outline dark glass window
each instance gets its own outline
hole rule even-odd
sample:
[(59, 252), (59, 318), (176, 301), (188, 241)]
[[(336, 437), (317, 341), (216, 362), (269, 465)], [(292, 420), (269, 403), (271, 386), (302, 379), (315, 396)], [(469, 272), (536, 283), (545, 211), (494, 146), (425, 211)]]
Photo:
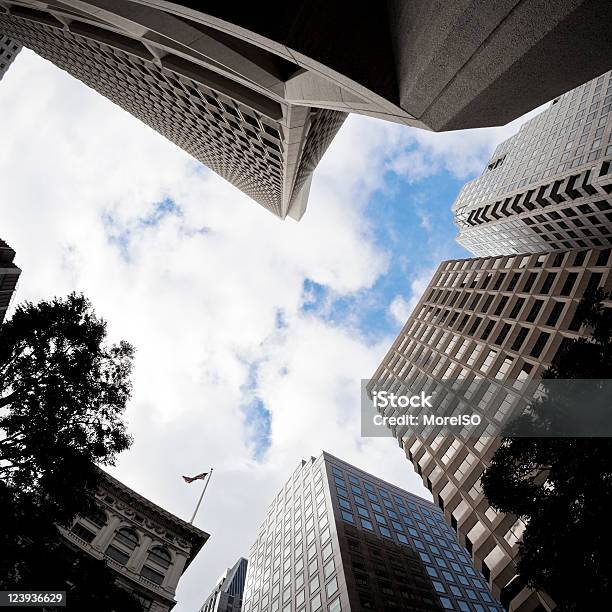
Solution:
[(521, 346), (522, 346), (529, 331), (529, 328), (521, 327), (516, 337), (515, 338), (511, 347), (512, 350), (516, 351), (520, 350)]
[(561, 267), (565, 258), (565, 253), (557, 253), (555, 256), (552, 267)]
[(486, 314), (493, 300), (494, 295), (488, 295), (484, 301), (482, 306), (480, 311)]
[(507, 289), (509, 291), (513, 291), (515, 288), (521, 275), (521, 274), (517, 272), (518, 273), (514, 273), (510, 281), (509, 285)]
[(578, 274), (574, 272), (569, 273), (564, 283), (560, 293), (563, 296), (569, 296), (575, 284)]
[(515, 302), (509, 315), (509, 318), (514, 319), (517, 317), (525, 302), (525, 298), (517, 298), (516, 302)]
[(506, 277), (506, 273), (502, 273), (498, 275), (494, 284), (493, 289), (496, 290), (500, 289), (501, 286)]
[(578, 252), (575, 256), (573, 265), (576, 266), (581, 266), (584, 262), (586, 258), (587, 251), (580, 251), (582, 252)]
[(500, 300), (495, 309), (494, 314), (497, 316), (501, 315), (509, 299), (508, 296), (502, 296)]
[(599, 252), (596, 262), (595, 266), (605, 266), (607, 265), (611, 250), (610, 249), (606, 249)]
[(528, 275), (524, 284), (523, 291), (524, 292), (529, 292), (533, 286), (537, 277), (537, 273), (533, 272)]
[(556, 277), (556, 273), (552, 272), (548, 273), (542, 286), (540, 293), (544, 294), (548, 294), (554, 282)]
[(487, 324), (482, 334), (481, 339), (486, 340), (489, 336), (495, 324), (495, 320), (490, 320)]
[(543, 305), (543, 300), (535, 300), (526, 318), (527, 322), (533, 323), (536, 319)]
[(555, 326), (565, 306), (564, 302), (555, 301), (553, 306), (546, 321), (546, 326)]
[(507, 336), (511, 328), (511, 324), (507, 323), (503, 325), (503, 326), (495, 341), (495, 344), (500, 345), (503, 343)]
[(603, 273), (591, 273), (585, 292), (587, 294), (594, 292), (599, 286), (603, 277)]
[(543, 349), (547, 342), (550, 337), (550, 334), (546, 332), (541, 332), (533, 347), (531, 351), (530, 356), (537, 358), (541, 355)]

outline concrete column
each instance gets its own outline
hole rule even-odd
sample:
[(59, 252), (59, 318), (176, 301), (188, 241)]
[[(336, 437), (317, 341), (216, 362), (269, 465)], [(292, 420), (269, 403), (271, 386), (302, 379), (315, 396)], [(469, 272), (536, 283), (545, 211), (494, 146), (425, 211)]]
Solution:
[(151, 544), (152, 540), (148, 535), (144, 535), (141, 540), (140, 545), (133, 551), (131, 556), (126, 565), (127, 568), (138, 573), (139, 573), (145, 560)]
[(184, 570), (187, 560), (187, 556), (181, 552), (176, 552), (174, 558), (174, 563), (169, 569), (163, 583), (163, 587), (173, 592), (175, 591), (179, 580)]
[(121, 522), (121, 518), (117, 516), (112, 516), (110, 520), (107, 524), (96, 536), (92, 542), (92, 547), (100, 552), (104, 552), (111, 541), (117, 528)]

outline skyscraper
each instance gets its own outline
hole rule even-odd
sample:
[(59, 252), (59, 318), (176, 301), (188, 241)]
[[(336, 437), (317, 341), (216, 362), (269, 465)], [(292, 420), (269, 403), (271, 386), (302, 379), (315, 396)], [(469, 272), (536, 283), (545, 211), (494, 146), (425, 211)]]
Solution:
[(232, 568), (228, 568), (218, 581), (213, 590), (201, 608), (199, 612), (240, 612), (242, 608), (242, 599), (244, 591), (248, 562), (245, 558), (240, 558)]
[(363, 610), (421, 612), (447, 610), (470, 612), (499, 612), (502, 608), (492, 597), (482, 575), (473, 568), (465, 549), (457, 543), (455, 535), (445, 522), (441, 510), (430, 502), (411, 494), (324, 452), (318, 457), (302, 461), (272, 502), (250, 552), (243, 612), (318, 612), (359, 612)]
[(174, 596), (180, 577), (208, 539), (208, 534), (161, 508), (103, 471), (101, 481), (96, 497), (97, 508), (92, 512), (76, 519), (70, 529), (61, 529), (69, 547), (102, 560), (115, 572), (117, 583), (133, 594), (141, 601), (144, 610), (152, 612), (169, 612), (176, 603)]
[(495, 3), (467, 0), (433, 6), (428, 0), (351, 4), (319, 0), (251, 4), (224, 2), (162, 2), (155, 0), (68, 0), (50, 2), (1, 0), (0, 31), (35, 51), (138, 117), (281, 218), (300, 218), (306, 206), (312, 173), (349, 111), (436, 130), (455, 129), (505, 123), (548, 99), (610, 68), (609, 24), (612, 8), (604, 0), (571, 0)]
[[(441, 264), (418, 304), (369, 383), (369, 393), (383, 389), (400, 394), (415, 394), (443, 389), (448, 393), (437, 412), (460, 415), (468, 404), (482, 416), (482, 424), (474, 429), (465, 427), (457, 437), (441, 433), (441, 427), (431, 426), (419, 430), (403, 426), (393, 428), (394, 435), (459, 536), (459, 541), (471, 551), (475, 565), (491, 583), (493, 592), (504, 604), (513, 601), (513, 610), (532, 610), (535, 596), (514, 580), (517, 548), (524, 525), (512, 517), (495, 513), (482, 495), (479, 478), (495, 450), (499, 425), (520, 406), (524, 386), (539, 375), (551, 363), (565, 339), (579, 337), (581, 329), (575, 318), (577, 304), (586, 291), (599, 287), (612, 291), (611, 248), (600, 248), (446, 261)], [(389, 408), (385, 416), (393, 416), (394, 410)]]
[(0, 34), (0, 81), (21, 49), (21, 45), (4, 35)]
[(5, 316), (17, 284), (21, 271), (13, 262), (15, 255), (15, 251), (0, 239), (0, 325), (4, 320)]
[(466, 184), (454, 204), (455, 221), (459, 229), (458, 242), (478, 256), (507, 254), (612, 245), (612, 73), (608, 72), (553, 100), (547, 109), (523, 125), (518, 133), (500, 144), (496, 149), (482, 175)]

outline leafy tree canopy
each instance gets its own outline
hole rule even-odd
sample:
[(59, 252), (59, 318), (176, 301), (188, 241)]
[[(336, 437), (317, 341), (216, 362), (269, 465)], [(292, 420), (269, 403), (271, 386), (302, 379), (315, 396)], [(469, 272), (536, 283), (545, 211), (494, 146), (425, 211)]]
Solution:
[[(122, 417), (131, 392), (130, 375), (134, 350), (128, 343), (107, 344), (106, 339), (106, 323), (96, 315), (90, 303), (83, 295), (72, 294), (65, 298), (19, 305), (12, 318), (0, 328), (0, 511), (7, 519), (0, 537), (0, 587), (58, 588), (57, 584), (47, 585), (49, 579), (63, 575), (78, 588), (78, 567), (90, 567), (90, 562), (73, 555), (70, 561), (63, 561), (65, 548), (57, 526), (69, 527), (76, 516), (91, 511), (99, 475), (98, 465), (113, 465), (116, 455), (132, 444)], [(100, 592), (115, 588), (101, 580)], [(99, 570), (101, 579), (107, 574)]]

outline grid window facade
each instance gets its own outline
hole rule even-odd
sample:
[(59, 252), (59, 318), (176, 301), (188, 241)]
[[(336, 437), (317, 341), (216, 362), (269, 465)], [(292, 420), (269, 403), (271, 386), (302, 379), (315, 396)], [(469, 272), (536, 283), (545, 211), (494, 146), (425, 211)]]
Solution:
[(523, 125), (518, 133), (498, 146), (482, 175), (464, 186), (453, 206), (456, 224), (459, 229), (458, 241), (477, 256), (484, 256), (606, 246), (612, 244), (612, 113), (612, 73), (608, 72), (555, 99), (546, 110)]
[(245, 612), (322, 610), (333, 611), (392, 610), (422, 612), (446, 609), (473, 612), (498, 612), (503, 609), (492, 596), (483, 575), (473, 568), (467, 551), (457, 543), (456, 536), (445, 522), (443, 514), (435, 505), (372, 476), (324, 452), (319, 458), (303, 462), (269, 508), (266, 519), (250, 552), (244, 607)]
[[(497, 596), (515, 574), (513, 560), (517, 551), (517, 538), (507, 536), (513, 519), (492, 513), (478, 486), (480, 475), (495, 450), (494, 427), (523, 406), (523, 392), (553, 360), (564, 339), (579, 337), (581, 330), (575, 323), (576, 309), (585, 292), (598, 287), (612, 291), (612, 253), (609, 247), (545, 253), (446, 261), (441, 264), (418, 304), (369, 384), (369, 392), (385, 390), (399, 394), (412, 394), (441, 389), (445, 394), (439, 410), (447, 414), (462, 414), (468, 410), (480, 414), (483, 423), (476, 429), (465, 428), (457, 438), (440, 435), (440, 427), (431, 426), (418, 433), (402, 425), (391, 430), (463, 542), (471, 551), (475, 566), (491, 579), (492, 592)], [(401, 412), (389, 407), (385, 416), (398, 416)], [(459, 388), (454, 384), (457, 378), (463, 383)]]
[[(80, 21), (71, 14), (68, 28), (53, 15), (38, 10), (16, 9), (10, 14), (0, 13), (0, 30), (100, 93), (157, 131), (282, 219), (294, 208), (304, 211), (312, 173), (347, 115), (336, 110), (301, 107), (296, 112), (289, 104), (270, 99), (257, 103), (264, 96), (254, 93), (233, 97), (226, 92), (243, 85), (227, 85), (227, 79), (166, 50), (156, 55), (151, 52), (152, 40), (142, 41)], [(256, 101), (250, 105), (239, 100), (250, 96)]]
[(8, 69), (21, 49), (21, 45), (12, 39), (0, 32), (0, 81)]

